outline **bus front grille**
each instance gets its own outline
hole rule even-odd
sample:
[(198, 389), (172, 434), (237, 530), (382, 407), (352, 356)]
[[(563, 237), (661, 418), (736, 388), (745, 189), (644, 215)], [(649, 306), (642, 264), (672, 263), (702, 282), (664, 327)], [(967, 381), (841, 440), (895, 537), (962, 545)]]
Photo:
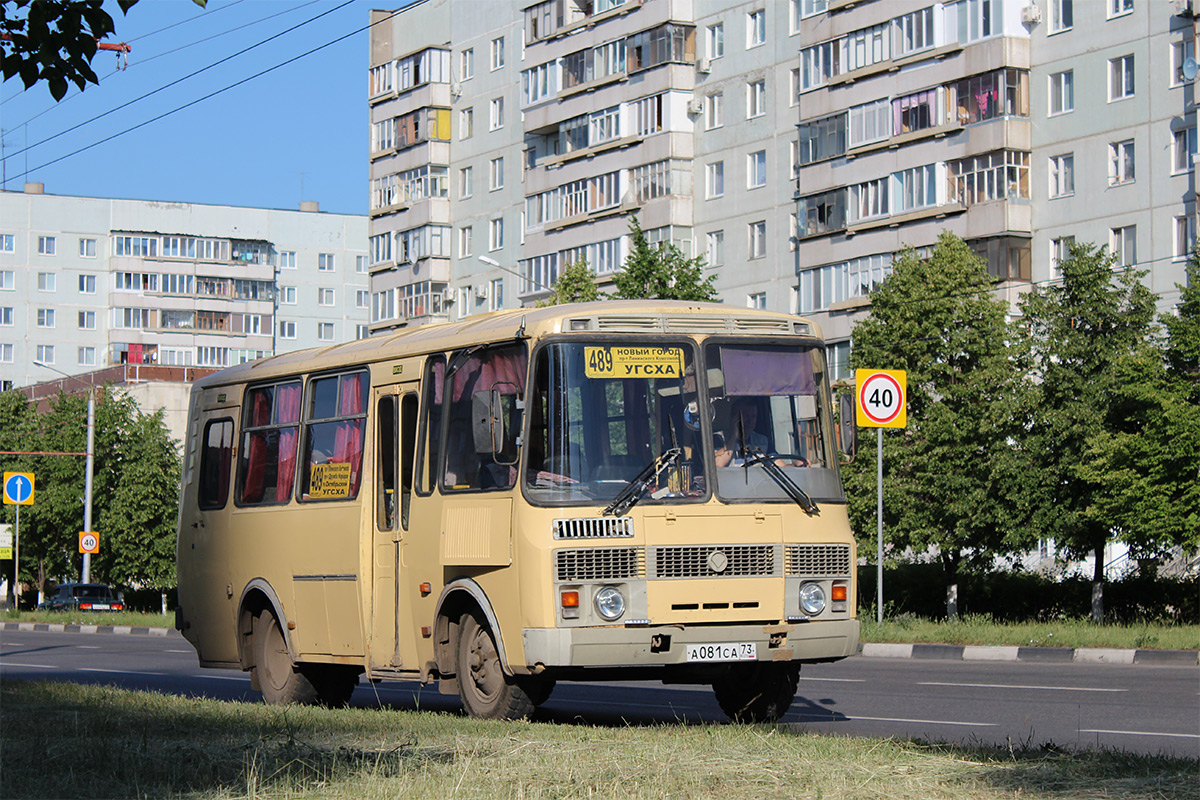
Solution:
[(651, 548), (652, 577), (658, 579), (775, 576), (780, 576), (780, 559), (779, 545), (761, 545), (669, 546)]
[(786, 570), (788, 576), (821, 577), (851, 576), (850, 546), (846, 545), (788, 545), (786, 551)]
[(634, 534), (632, 517), (597, 517), (593, 518), (555, 519), (553, 523), (553, 535), (556, 540), (563, 540), (614, 538), (631, 538)]
[(560, 582), (606, 581), (645, 577), (644, 549), (638, 547), (565, 549), (555, 551), (555, 570), (556, 580)]

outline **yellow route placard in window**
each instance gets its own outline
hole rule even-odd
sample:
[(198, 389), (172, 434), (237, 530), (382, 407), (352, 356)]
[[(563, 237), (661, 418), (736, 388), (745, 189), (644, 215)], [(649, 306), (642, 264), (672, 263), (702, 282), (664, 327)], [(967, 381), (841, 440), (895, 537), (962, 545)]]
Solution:
[(683, 349), (676, 347), (614, 346), (584, 347), (585, 375), (589, 378), (611, 379), (616, 378), (681, 378), (683, 370)]
[(344, 498), (350, 496), (351, 480), (351, 465), (347, 463), (324, 463), (312, 465), (310, 472), (310, 481), (308, 495), (310, 499), (321, 499)]

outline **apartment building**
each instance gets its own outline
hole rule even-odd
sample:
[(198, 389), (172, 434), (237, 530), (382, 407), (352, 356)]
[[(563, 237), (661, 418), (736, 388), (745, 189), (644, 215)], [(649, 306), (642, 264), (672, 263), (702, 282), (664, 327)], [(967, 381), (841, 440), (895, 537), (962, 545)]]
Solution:
[(362, 216), (321, 213), (311, 201), (295, 211), (150, 201), (45, 195), (41, 184), (26, 184), (24, 192), (0, 192), (0, 386), (7, 389), (55, 379), (55, 371), (74, 375), (120, 364), (148, 364), (218, 368), (278, 353), (367, 336), (368, 329), (367, 220)]
[(601, 279), (619, 269), (628, 251), (628, 216), (635, 213), (652, 240), (673, 242), (689, 254), (704, 254), (724, 301), (812, 315), (830, 338), (832, 368), (844, 376), (853, 326), (869, 310), (868, 292), (889, 274), (894, 254), (906, 247), (929, 248), (943, 230), (962, 236), (986, 261), (999, 295), (1013, 302), (1033, 283), (1051, 280), (1070, 240), (1109, 245), (1122, 261), (1146, 269), (1165, 310), (1177, 302), (1185, 257), (1195, 238), (1195, 27), (1190, 3), (1140, 0), (779, 0), (557, 0), (477, 3), (464, 0), (422, 0), (395, 12), (373, 11), (370, 67), (372, 328), (395, 327), (535, 302), (546, 294), (565, 265), (583, 258)]

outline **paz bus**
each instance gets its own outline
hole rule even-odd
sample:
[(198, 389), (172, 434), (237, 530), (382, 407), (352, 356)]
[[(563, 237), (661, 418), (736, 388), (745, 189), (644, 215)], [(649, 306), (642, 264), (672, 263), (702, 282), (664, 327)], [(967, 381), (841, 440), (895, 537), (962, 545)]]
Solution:
[(855, 547), (838, 470), (829, 373), (819, 328), (801, 317), (715, 304), (662, 301), (609, 301), (498, 312), (245, 363), (197, 380), (191, 392), (177, 544), (179, 599), (175, 623), (207, 667), (245, 670), (268, 703), (345, 704), (359, 679), (435, 682), (477, 718), (521, 718), (548, 699), (557, 681), (642, 680), (711, 685), (722, 710), (737, 721), (770, 721), (786, 713), (794, 698), (801, 664), (845, 659), (857, 649)]

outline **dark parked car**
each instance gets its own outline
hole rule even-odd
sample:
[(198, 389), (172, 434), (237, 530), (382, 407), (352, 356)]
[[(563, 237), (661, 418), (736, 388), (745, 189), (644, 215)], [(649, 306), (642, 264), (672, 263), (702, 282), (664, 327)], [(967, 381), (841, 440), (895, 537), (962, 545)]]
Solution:
[(102, 584), (65, 583), (58, 586), (54, 593), (50, 595), (37, 608), (52, 611), (66, 611), (75, 610), (92, 612), (124, 610), (124, 603), (113, 594), (109, 586)]

